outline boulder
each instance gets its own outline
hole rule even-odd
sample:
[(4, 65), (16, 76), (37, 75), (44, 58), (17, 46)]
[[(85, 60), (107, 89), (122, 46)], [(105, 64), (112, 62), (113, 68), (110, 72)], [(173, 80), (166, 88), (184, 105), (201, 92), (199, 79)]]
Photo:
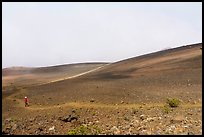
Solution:
[(63, 117), (59, 117), (60, 120), (66, 122), (73, 122), (71, 121), (76, 120), (77, 121), (79, 117), (77, 117), (79, 116), (74, 113), (71, 113), (73, 114), (69, 114), (68, 116)]
[(93, 98), (89, 101), (91, 102), (94, 102), (95, 100)]
[(112, 131), (114, 135), (116, 135), (120, 134), (120, 130), (115, 126), (114, 126), (110, 129), (111, 133)]
[(49, 131), (53, 131), (55, 128), (55, 126), (51, 126), (53, 127), (49, 128)]
[(39, 131), (43, 131), (43, 128), (41, 127), (38, 128)]
[(140, 115), (140, 119), (143, 120), (145, 119), (145, 115)]

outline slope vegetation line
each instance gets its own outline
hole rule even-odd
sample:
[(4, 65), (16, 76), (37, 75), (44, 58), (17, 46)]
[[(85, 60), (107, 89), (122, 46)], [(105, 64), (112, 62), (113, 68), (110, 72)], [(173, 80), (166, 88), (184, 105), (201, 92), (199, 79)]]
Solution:
[[(83, 108), (81, 107), (86, 108), (110, 108), (114, 109), (115, 107), (115, 109), (122, 108), (140, 108), (140, 107), (144, 108), (159, 107), (163, 107), (164, 105), (164, 103), (150, 103), (145, 105), (139, 104), (123, 104), (119, 105), (111, 104), (105, 104), (99, 103), (95, 104), (91, 103), (77, 102), (70, 102), (68, 103), (67, 103), (60, 105), (46, 106), (42, 107), (30, 106), (25, 108), (25, 109), (32, 110), (42, 110), (53, 109), (65, 107), (70, 107)], [(186, 108), (189, 108), (202, 107), (202, 104), (198, 103), (199, 104), (182, 104), (178, 107)], [(16, 107), (24, 107), (24, 105), (23, 100), (17, 99), (15, 100), (18, 102), (18, 106)], [(12, 98), (7, 98), (10, 100), (12, 100)]]
[(104, 67), (111, 64), (110, 62), (109, 64), (103, 65), (94, 69), (81, 73), (78, 74), (73, 76), (62, 78), (48, 82), (40, 84), (38, 85), (43, 85), (56, 82), (69, 79), (81, 76), (95, 71)]

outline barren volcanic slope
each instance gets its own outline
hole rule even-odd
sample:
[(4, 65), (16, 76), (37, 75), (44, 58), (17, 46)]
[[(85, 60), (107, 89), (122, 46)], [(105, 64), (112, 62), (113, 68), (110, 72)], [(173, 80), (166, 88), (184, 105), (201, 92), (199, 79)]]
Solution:
[[(202, 134), (202, 123), (201, 119), (202, 113), (202, 49), (201, 51), (202, 44), (194, 44), (157, 52), (113, 63), (100, 68), (88, 73), (64, 80), (62, 79), (58, 81), (16, 90), (9, 96), (3, 96), (3, 132), (9, 134)], [(174, 98), (179, 100), (179, 107), (170, 107), (166, 102), (168, 98)], [(22, 98), (27, 95), (30, 100), (30, 107), (24, 108)], [(11, 120), (14, 116), (15, 120)]]
[(15, 67), (2, 69), (2, 77), (3, 81), (2, 86), (5, 87), (9, 86), (12, 84), (19, 87), (20, 86), (28, 86), (40, 84), (48, 82), (55, 81), (53, 80), (65, 79), (68, 77), (69, 77), (94, 69), (101, 67), (108, 63), (80, 63), (78, 64), (72, 64), (56, 66), (44, 67), (35, 68), (21, 67)]

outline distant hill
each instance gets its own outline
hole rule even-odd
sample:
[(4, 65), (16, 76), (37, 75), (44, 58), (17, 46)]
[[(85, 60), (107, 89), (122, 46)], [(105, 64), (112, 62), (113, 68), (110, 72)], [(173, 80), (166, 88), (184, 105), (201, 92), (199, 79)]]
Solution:
[(92, 63), (87, 63), (69, 64), (56, 66), (40, 67), (34, 68), (30, 67), (16, 67), (6, 68), (2, 69), (2, 73), (3, 85), (9, 85), (9, 83), (14, 83), (14, 84), (23, 86), (24, 85), (30, 85), (43, 83), (57, 79), (71, 76), (96, 68), (105, 64), (107, 63), (100, 63), (94, 62)]

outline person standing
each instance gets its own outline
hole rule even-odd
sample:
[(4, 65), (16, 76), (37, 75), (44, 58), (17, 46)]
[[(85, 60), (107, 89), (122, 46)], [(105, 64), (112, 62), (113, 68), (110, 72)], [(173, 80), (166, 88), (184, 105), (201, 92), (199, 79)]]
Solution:
[(25, 95), (24, 103), (25, 101), (25, 107), (28, 106), (28, 99)]

